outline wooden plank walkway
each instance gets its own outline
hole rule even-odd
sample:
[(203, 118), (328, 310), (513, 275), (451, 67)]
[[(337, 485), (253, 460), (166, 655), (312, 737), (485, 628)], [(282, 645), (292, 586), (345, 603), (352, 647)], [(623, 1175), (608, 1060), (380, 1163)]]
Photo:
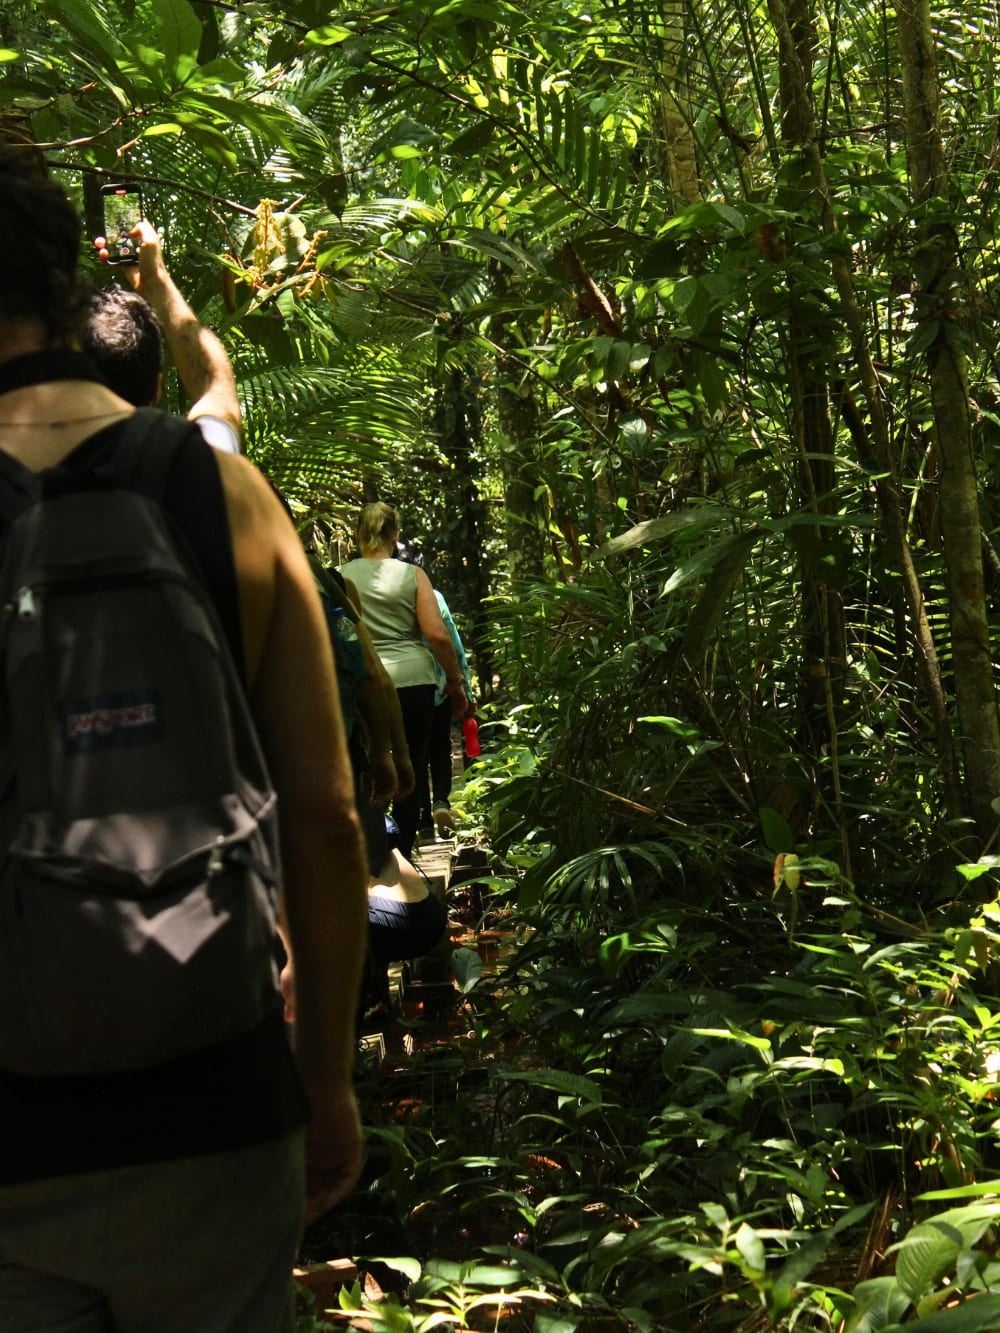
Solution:
[[(380, 1086), (393, 1090), (389, 1096), (398, 1096), (401, 1084), (405, 1087), (411, 1057), (422, 1038), (423, 1019), (432, 1025), (446, 1018), (458, 995), (451, 964), (451, 950), (460, 940), (463, 947), (478, 947), (488, 970), (495, 965), (480, 927), (484, 887), (478, 882), (490, 874), (490, 856), (486, 847), (456, 838), (442, 839), (429, 837), (416, 849), (413, 860), (429, 883), (431, 891), (450, 904), (450, 928), (441, 943), (422, 958), (390, 966), (390, 1008), (364, 1024), (359, 1035), (359, 1080), (377, 1100)], [(313, 1225), (304, 1237), (295, 1278), (313, 1297), (315, 1313), (337, 1307), (338, 1287), (355, 1281), (356, 1267), (349, 1256), (357, 1239), (351, 1229), (368, 1216), (361, 1207), (351, 1219), (349, 1203), (345, 1210)], [(378, 1169), (378, 1143), (374, 1144), (366, 1171)]]
[(433, 838), (419, 843), (414, 852), (414, 863), (428, 880), (431, 888), (440, 898), (444, 899), (450, 881), (452, 864), (457, 846), (456, 838), (441, 839)]

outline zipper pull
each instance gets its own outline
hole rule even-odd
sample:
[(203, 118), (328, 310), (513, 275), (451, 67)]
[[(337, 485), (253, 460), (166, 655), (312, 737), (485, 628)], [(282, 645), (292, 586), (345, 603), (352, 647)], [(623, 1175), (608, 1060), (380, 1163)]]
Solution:
[(224, 866), (225, 839), (220, 834), (210, 854), (207, 866), (206, 877), (210, 879), (223, 872)]
[(23, 587), (16, 593), (16, 613), (19, 619), (31, 619), (37, 614), (37, 608), (33, 592), (30, 587)]

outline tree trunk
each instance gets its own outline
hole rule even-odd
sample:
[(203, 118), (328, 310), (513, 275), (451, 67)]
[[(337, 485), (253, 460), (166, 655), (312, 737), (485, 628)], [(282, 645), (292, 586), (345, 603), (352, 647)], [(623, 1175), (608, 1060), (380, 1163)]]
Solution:
[(680, 205), (700, 201), (700, 191), (695, 140), (692, 127), (688, 81), (685, 60), (687, 0), (663, 0), (664, 53), (660, 74), (659, 112), (662, 134), (664, 183)]
[[(971, 432), (966, 360), (961, 340), (961, 301), (956, 291), (957, 239), (950, 221), (929, 221), (919, 231), (914, 256), (917, 325), (933, 321), (937, 329), (927, 353), (940, 475), (939, 505), (944, 551), (955, 690), (961, 738), (966, 803), (984, 840), (998, 824), (991, 804), (1000, 794), (1000, 725), (990, 652), (982, 557), (983, 542)], [(947, 196), (948, 184), (940, 125), (937, 62), (928, 0), (898, 0), (896, 11), (903, 86), (908, 170), (914, 202), (918, 205)]]
[(524, 373), (509, 323), (493, 319), (490, 338), (499, 350), (496, 389), (497, 414), (500, 428), (500, 463), (504, 486), (504, 516), (509, 575), (516, 582), (537, 582), (544, 578), (546, 523), (545, 515), (536, 498), (538, 479), (534, 458), (539, 422), (538, 406), (530, 390), (522, 384)]
[[(841, 594), (821, 574), (824, 556), (832, 550), (832, 530), (819, 525), (812, 529), (800, 529), (802, 671), (800, 676), (798, 740), (823, 785), (825, 802), (836, 811), (841, 843), (842, 868), (849, 876), (851, 862), (847, 822), (843, 819), (838, 758), (838, 711), (846, 674), (846, 638)], [(792, 421), (790, 435), (798, 462), (799, 504), (817, 515), (835, 514), (834, 483), (834, 433), (830, 405), (828, 346), (833, 335), (816, 324), (825, 318), (812, 299), (803, 300), (800, 289), (790, 275), (789, 308), (786, 353)], [(791, 0), (786, 11), (798, 63), (791, 70), (779, 59), (780, 127), (781, 140), (788, 149), (801, 149), (813, 132), (814, 116), (809, 90), (817, 40), (808, 0)], [(785, 185), (777, 202), (802, 219), (788, 226), (788, 242), (794, 248), (797, 232), (807, 231), (812, 239), (818, 222), (813, 191)], [(806, 99), (797, 95), (797, 70), (805, 71)]]
[(481, 386), (463, 370), (454, 369), (447, 385), (440, 388), (437, 395), (435, 421), (441, 449), (452, 465), (447, 506), (449, 522), (443, 526), (446, 536), (445, 569), (449, 585), (447, 600), (462, 630), (463, 641), (473, 660), (480, 686), (480, 701), (491, 698), (494, 669), (492, 637), (487, 616), (489, 573), (478, 467), (474, 457), (478, 434), (478, 397)]
[[(901, 577), (921, 675), (933, 720), (937, 753), (949, 817), (956, 818), (963, 814), (964, 804), (955, 756), (951, 724), (941, 679), (940, 667), (929, 625), (923, 595), (907, 539), (897, 466), (882, 400), (883, 389), (875, 371), (865, 321), (855, 291), (850, 262), (844, 249), (832, 248), (830, 262), (855, 367), (864, 394), (870, 438), (867, 442), (880, 474), (875, 483), (889, 543)], [(832, 236), (837, 232), (829, 185), (818, 146), (805, 75), (783, 0), (768, 0), (768, 8), (778, 39), (781, 63), (791, 81), (790, 89), (810, 127), (801, 147), (821, 211), (823, 231)]]

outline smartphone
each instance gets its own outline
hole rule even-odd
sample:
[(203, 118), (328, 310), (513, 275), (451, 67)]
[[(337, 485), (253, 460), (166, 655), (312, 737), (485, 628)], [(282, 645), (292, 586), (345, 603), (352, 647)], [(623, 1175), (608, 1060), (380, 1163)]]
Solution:
[(109, 264), (133, 264), (138, 262), (138, 244), (129, 234), (144, 216), (142, 194), (139, 186), (125, 183), (109, 183), (101, 186), (103, 213), (103, 233), (106, 239)]

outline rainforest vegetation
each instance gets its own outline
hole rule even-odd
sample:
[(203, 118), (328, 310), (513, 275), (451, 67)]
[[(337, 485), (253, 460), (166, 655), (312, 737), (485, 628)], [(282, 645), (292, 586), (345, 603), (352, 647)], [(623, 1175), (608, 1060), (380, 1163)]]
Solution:
[(475, 910), (506, 942), (499, 965), (456, 949), (457, 1006), (418, 1060), (371, 1095), (368, 1212), (355, 1203), (369, 1276), (342, 1300), (367, 1329), (695, 1329), (968, 1330), (1000, 1328), (1000, 1084), (1000, 728), (994, 660), (1000, 651), (1000, 248), (1000, 6), (991, 0), (456, 0), (6, 0), (0, 11), (0, 112), (27, 127), (97, 233), (100, 184), (138, 179), (179, 286), (225, 341), (237, 371), (250, 455), (287, 497), (304, 532), (340, 559), (360, 500), (393, 502), (461, 624), (479, 678), (484, 757), (466, 772), (462, 817), (491, 847)]

